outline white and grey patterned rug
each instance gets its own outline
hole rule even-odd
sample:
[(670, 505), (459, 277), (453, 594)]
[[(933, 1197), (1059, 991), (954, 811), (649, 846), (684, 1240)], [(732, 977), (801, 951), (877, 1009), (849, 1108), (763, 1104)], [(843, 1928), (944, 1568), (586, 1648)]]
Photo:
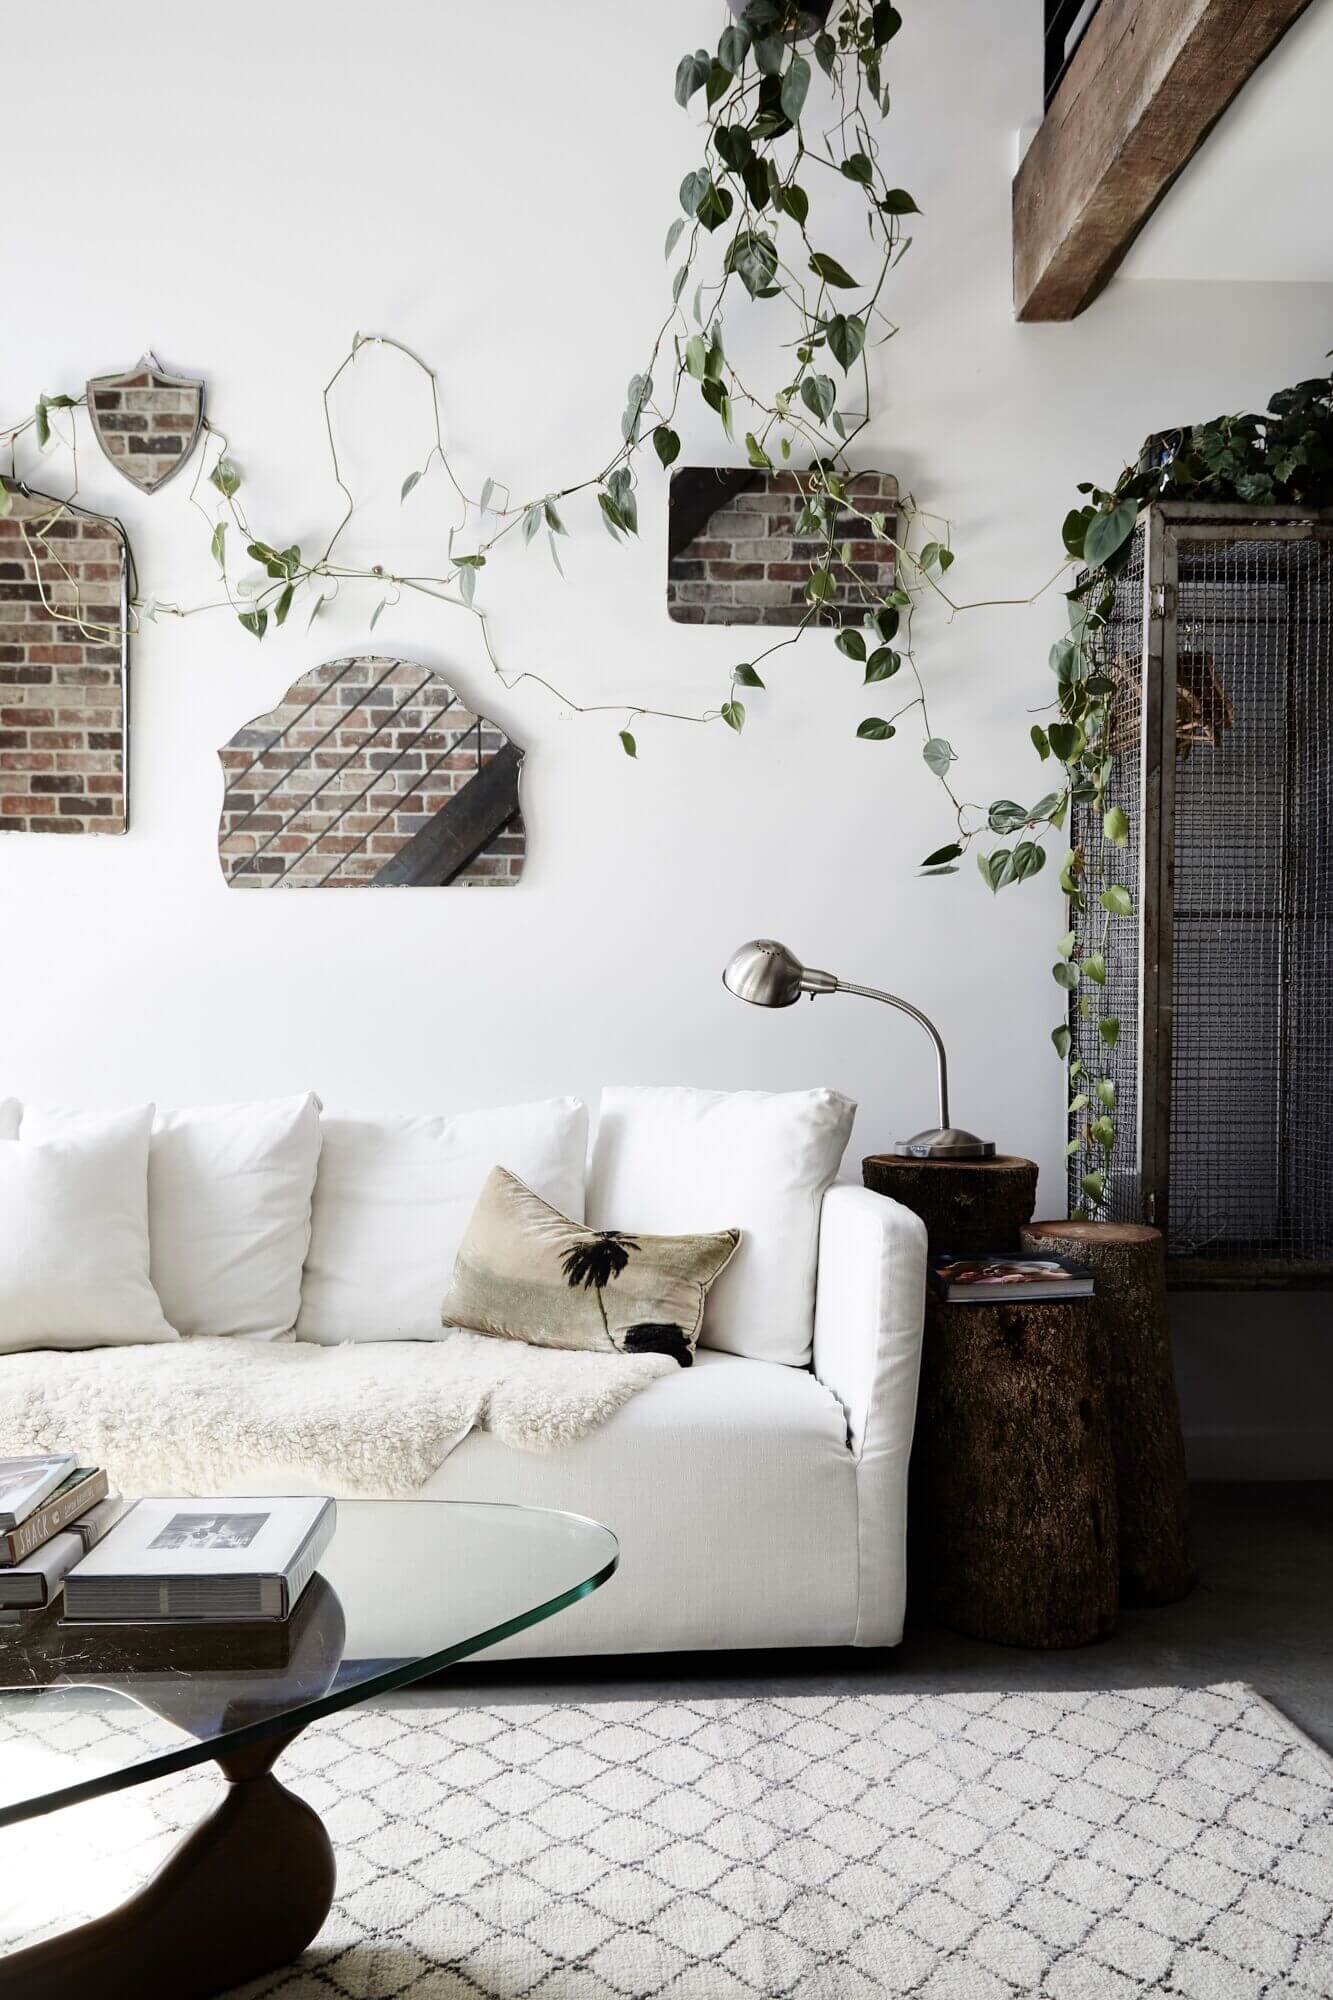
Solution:
[[(339, 1900), (302, 1966), (245, 1988), (246, 2000), (457, 2000), (476, 1995), (568, 2000), (777, 2000), (909, 2000), (1137, 2000), (1325, 2000), (1333, 1990), (1333, 1765), (1248, 1688), (1101, 1693), (880, 1695), (357, 1710), (312, 1727), (283, 1757), (280, 1774), (324, 1816), (340, 1856)], [(220, 1788), (212, 1771), (192, 1773), (0, 1836), (0, 1884), (15, 1883), (12, 1842), (23, 1841), (27, 1893), (3, 1940), (87, 1913), (56, 1904), (54, 1884), (96, 1887), (98, 1908), (124, 1895)], [(65, 1756), (106, 1729), (154, 1735), (163, 1725), (123, 1706), (110, 1717), (73, 1709), (56, 1726), (41, 1720), (42, 1754)], [(0, 1704), (0, 1757), (32, 1753), (40, 1711), (7, 1724)], [(55, 1837), (59, 1870), (44, 1878), (33, 1839)]]

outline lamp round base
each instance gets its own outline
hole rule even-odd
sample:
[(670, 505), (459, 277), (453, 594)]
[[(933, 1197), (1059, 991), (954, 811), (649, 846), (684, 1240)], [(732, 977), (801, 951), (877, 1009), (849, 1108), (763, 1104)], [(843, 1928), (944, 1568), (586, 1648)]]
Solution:
[(927, 1129), (908, 1139), (896, 1141), (893, 1149), (896, 1156), (921, 1159), (961, 1160), (994, 1158), (996, 1151), (995, 1144), (957, 1127)]

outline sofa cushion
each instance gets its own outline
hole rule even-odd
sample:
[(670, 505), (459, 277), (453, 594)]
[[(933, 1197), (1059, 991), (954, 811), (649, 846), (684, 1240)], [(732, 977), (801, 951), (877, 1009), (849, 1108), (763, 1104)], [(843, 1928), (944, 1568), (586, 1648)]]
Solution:
[(435, 1117), (354, 1118), (325, 1116), (297, 1338), (325, 1342), (442, 1338), (440, 1314), (460, 1242), (483, 1185), (494, 1166), (503, 1166), (568, 1216), (582, 1220), (587, 1140), (587, 1107), (572, 1097), (498, 1109)]
[[(850, 1643), (857, 1625), (858, 1576), (856, 1471), (841, 1405), (809, 1372), (700, 1351), (691, 1371), (675, 1370), (630, 1399), (589, 1436), (544, 1454), (515, 1451), (488, 1433), (471, 1432), (421, 1489), (420, 1500), (483, 1501), (564, 1509), (606, 1523), (620, 1540), (620, 1568), (605, 1588), (486, 1656), (642, 1652), (671, 1649)], [(349, 1652), (395, 1653), (438, 1647), (441, 1622), (452, 1614), (453, 1579), (439, 1568), (430, 1507), (403, 1501), (339, 1500), (338, 1532), (321, 1567), (336, 1587), (342, 1575), (356, 1580), (347, 1596)], [(415, 1561), (418, 1588), (403, 1593), (379, 1559), (386, 1541)], [(295, 1467), (274, 1463), (261, 1490), (289, 1493), (317, 1490)], [(242, 1480), (232, 1491), (256, 1491)]]
[[(157, 1112), (147, 1166), (152, 1281), (168, 1318), (181, 1334), (273, 1338), (293, 1328), (300, 1305), (301, 1273), (309, 1241), (311, 1201), (320, 1146), (319, 1098), (310, 1093), (289, 1098)], [(20, 1137), (25, 1143), (79, 1130), (95, 1113), (30, 1105), (24, 1108)]]
[(698, 1232), (731, 1225), (741, 1229), (741, 1246), (709, 1293), (700, 1345), (758, 1359), (805, 1367), (811, 1357), (820, 1205), (835, 1178), (850, 1132), (856, 1105), (826, 1088), (788, 1093), (720, 1092), (696, 1089), (616, 1087), (604, 1090), (590, 1169), (587, 1219), (594, 1228), (636, 1227), (664, 1233)]
[(571, 1221), (500, 1166), (487, 1178), (457, 1254), (451, 1288), (441, 1310), (442, 1323), (543, 1347), (592, 1351), (669, 1354), (680, 1366), (691, 1366), (708, 1289), (735, 1252), (739, 1232), (726, 1230), (703, 1235), (662, 1236), (630, 1231), (594, 1231)]
[(321, 1140), (319, 1098), (309, 1093), (284, 1099), (158, 1113), (149, 1156), (149, 1203), (153, 1278), (166, 1311), (183, 1334), (275, 1337), (293, 1328), (300, 1308), (301, 1276), (310, 1236), (311, 1206)]
[(76, 1126), (40, 1141), (0, 1144), (0, 1351), (134, 1344), (177, 1339), (150, 1281), (147, 1173), (153, 1106), (146, 1105), (124, 1111), (85, 1115)]

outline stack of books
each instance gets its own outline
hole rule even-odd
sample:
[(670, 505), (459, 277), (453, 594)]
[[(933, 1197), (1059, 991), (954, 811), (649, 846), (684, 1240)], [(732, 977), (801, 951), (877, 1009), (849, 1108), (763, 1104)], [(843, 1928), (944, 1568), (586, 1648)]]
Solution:
[(15, 1623), (25, 1614), (48, 1608), (60, 1594), (67, 1573), (97, 1544), (119, 1517), (123, 1504), (118, 1494), (110, 1493), (105, 1470), (80, 1466), (75, 1455), (55, 1453), (0, 1459), (0, 1622)]
[(930, 1284), (937, 1298), (948, 1303), (1002, 1303), (1006, 1301), (1056, 1301), (1092, 1296), (1095, 1287), (1089, 1270), (1056, 1256), (1013, 1252), (990, 1252), (968, 1257), (945, 1253), (933, 1259), (930, 1271)]

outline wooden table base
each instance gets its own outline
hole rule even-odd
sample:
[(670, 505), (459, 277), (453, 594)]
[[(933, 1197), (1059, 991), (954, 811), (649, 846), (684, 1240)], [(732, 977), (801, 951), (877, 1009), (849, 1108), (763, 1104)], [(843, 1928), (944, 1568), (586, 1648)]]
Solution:
[(1024, 1226), (1021, 1237), (1025, 1252), (1062, 1256), (1092, 1269), (1100, 1322), (1099, 1361), (1117, 1475), (1122, 1601), (1135, 1606), (1165, 1605), (1186, 1596), (1196, 1580), (1188, 1542), (1188, 1493), (1184, 1441), (1170, 1346), (1165, 1239), (1158, 1229), (1132, 1224), (1043, 1221)]
[(332, 1904), (336, 1875), (334, 1852), (322, 1822), (312, 1809), (282, 1785), (267, 1767), (285, 1745), (280, 1742), (234, 1761), (218, 1758), (232, 1783), (217, 1809), (183, 1840), (144, 1888), (105, 1916), (0, 1960), (0, 2000), (204, 2000), (294, 1961), (318, 1933)]
[(914, 1463), (926, 1519), (927, 1562), (923, 1582), (940, 1622), (977, 1638), (1030, 1649), (1087, 1645), (1115, 1630), (1119, 1602), (1115, 1471), (1096, 1363), (1096, 1310), (1090, 1298), (1060, 1302), (928, 1303)]

